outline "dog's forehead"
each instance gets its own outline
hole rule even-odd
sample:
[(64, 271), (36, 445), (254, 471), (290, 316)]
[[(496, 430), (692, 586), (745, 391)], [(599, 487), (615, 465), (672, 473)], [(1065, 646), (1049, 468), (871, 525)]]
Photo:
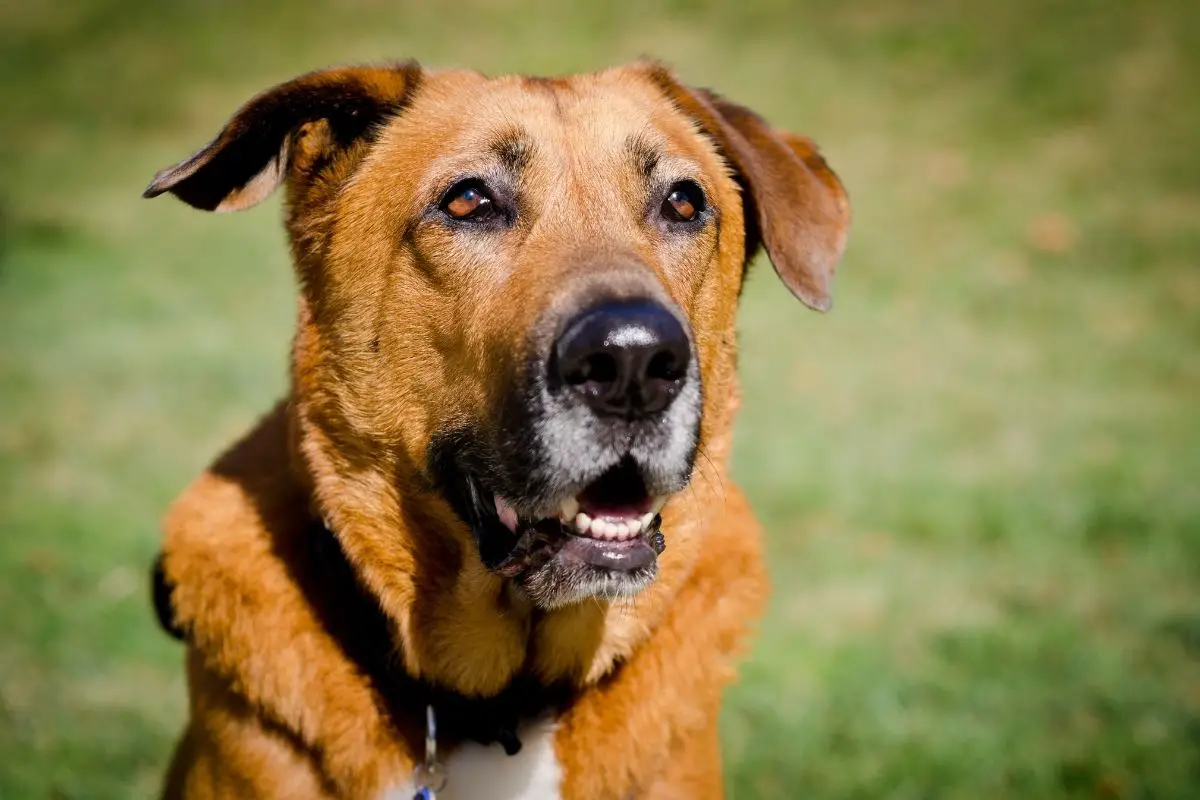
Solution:
[(571, 152), (575, 158), (601, 159), (628, 152), (631, 147), (700, 159), (711, 149), (695, 127), (645, 75), (634, 67), (624, 67), (607, 71), (552, 78), (511, 75), (492, 78), (465, 71), (434, 72), (427, 76), (404, 116), (404, 123), (436, 133), (440, 152), (483, 152), (505, 146), (546, 154)]

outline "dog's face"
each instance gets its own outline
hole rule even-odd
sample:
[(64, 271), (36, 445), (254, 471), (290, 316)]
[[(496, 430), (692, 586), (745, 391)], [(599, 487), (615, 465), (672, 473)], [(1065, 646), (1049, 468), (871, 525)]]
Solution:
[(338, 470), (382, 472), (400, 494), (449, 504), (463, 524), (451, 527), (463, 547), (546, 609), (594, 596), (630, 596), (653, 580), (665, 539), (659, 528), (664, 502), (685, 488), (713, 426), (728, 427), (734, 353), (734, 314), (747, 258), (762, 240), (784, 282), (809, 306), (826, 308), (830, 276), (844, 244), (848, 209), (839, 183), (807, 140), (776, 132), (746, 110), (708, 94), (686, 89), (661, 67), (645, 64), (565, 79), (487, 78), (471, 72), (424, 72), (412, 65), (338, 70), (305, 76), (252, 100), (208, 148), (155, 178), (147, 194), (171, 191), (195, 206), (221, 210), (247, 207), (287, 181), (290, 229), (304, 306), (296, 349), (296, 393), (308, 398)]

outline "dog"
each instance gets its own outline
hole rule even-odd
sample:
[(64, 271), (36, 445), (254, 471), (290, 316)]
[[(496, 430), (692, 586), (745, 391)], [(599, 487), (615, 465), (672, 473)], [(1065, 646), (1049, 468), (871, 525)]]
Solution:
[(170, 193), (199, 210), (232, 211), (252, 206), (284, 186), (286, 228), (299, 287), (288, 396), (193, 483), (169, 510), (154, 582), (159, 618), (185, 641), (190, 715), (164, 782), (164, 798), (201, 798), (717, 798), (723, 795), (718, 723), (721, 695), (765, 602), (767, 583), (759, 527), (727, 468), (737, 406), (735, 317), (749, 259), (763, 247), (784, 284), (804, 305), (824, 312), (850, 225), (846, 191), (809, 139), (775, 129), (756, 114), (712, 92), (687, 87), (665, 65), (647, 61), (572, 77), (488, 77), (472, 71), (425, 69), (413, 62), (328, 69), (285, 82), (245, 103), (209, 145), (154, 178), (144, 195)]

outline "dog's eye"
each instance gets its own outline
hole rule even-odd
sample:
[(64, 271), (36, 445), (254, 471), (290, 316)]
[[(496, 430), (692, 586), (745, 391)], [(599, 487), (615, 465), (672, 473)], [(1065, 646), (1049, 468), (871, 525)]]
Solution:
[(696, 220), (706, 207), (704, 193), (700, 186), (693, 181), (685, 180), (672, 185), (661, 207), (661, 213), (668, 220), (678, 222), (690, 222)]
[(482, 221), (490, 218), (496, 213), (495, 204), (482, 182), (475, 179), (470, 179), (457, 183), (447, 191), (439, 205), (442, 211), (455, 220), (468, 221)]

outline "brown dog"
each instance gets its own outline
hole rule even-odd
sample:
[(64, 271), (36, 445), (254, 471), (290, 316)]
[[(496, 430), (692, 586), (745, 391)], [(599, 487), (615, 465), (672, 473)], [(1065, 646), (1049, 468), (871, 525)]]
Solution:
[(185, 492), (169, 514), (156, 585), (160, 614), (187, 639), (191, 717), (167, 780), (167, 797), (411, 797), (425, 782), (426, 706), (434, 709), (438, 760), (449, 775), (440, 798), (713, 798), (722, 794), (717, 722), (720, 696), (744, 633), (760, 612), (766, 589), (757, 523), (727, 474), (732, 419), (737, 408), (735, 312), (747, 262), (762, 242), (785, 285), (808, 306), (824, 310), (849, 225), (844, 189), (808, 140), (773, 129), (751, 112), (705, 91), (690, 90), (659, 64), (646, 63), (570, 78), (487, 77), (467, 71), (430, 71), (408, 64), (317, 71), (250, 100), (207, 148), (155, 177), (146, 196), (170, 192), (202, 210), (244, 209), (286, 185), (286, 222), (301, 291), (290, 396)]

